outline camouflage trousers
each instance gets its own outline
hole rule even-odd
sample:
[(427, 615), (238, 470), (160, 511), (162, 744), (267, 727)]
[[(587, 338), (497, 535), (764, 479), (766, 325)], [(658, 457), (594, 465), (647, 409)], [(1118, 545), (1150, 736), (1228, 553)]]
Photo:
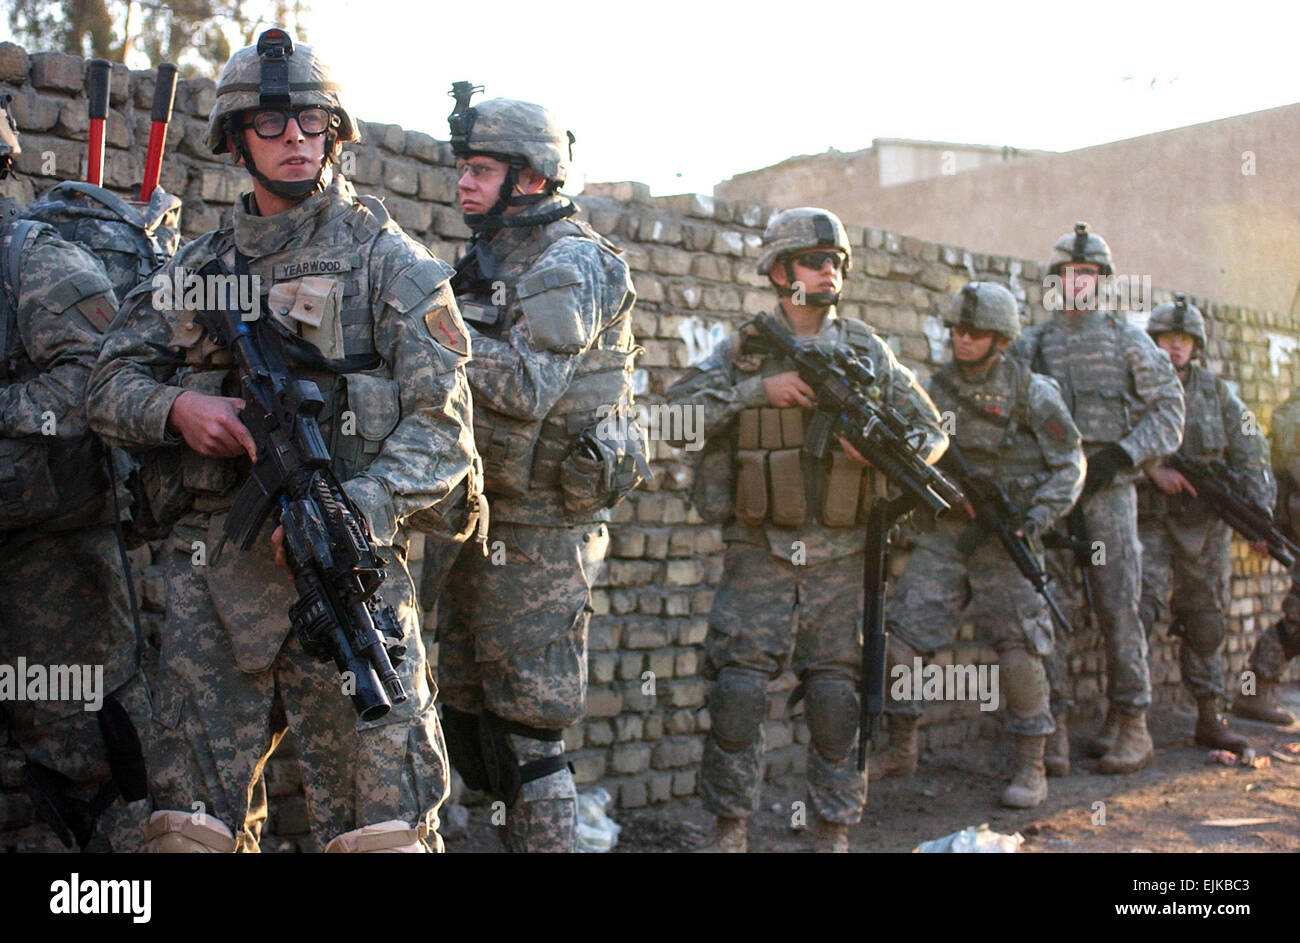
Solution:
[[(71, 780), (60, 792), (75, 803), (88, 802), (113, 780), (99, 714), (92, 702), (111, 697), (120, 704), (142, 741), (147, 742), (150, 726), (150, 696), (138, 663), (137, 646), (115, 534), (108, 526), (49, 535), (0, 534), (0, 663), (16, 667), (21, 656), (29, 667), (90, 666), (99, 689), (92, 698), (83, 691), (83, 701), (15, 700), (3, 704), (3, 712), (27, 761)], [(119, 797), (100, 816), (87, 851), (139, 851), (144, 847), (136, 825), (150, 812), (148, 798), (125, 804)]]
[[(963, 555), (957, 543), (970, 524), (964, 519), (941, 521), (918, 538), (917, 546), (895, 588), (886, 611), (891, 679), (908, 679), (919, 654), (930, 660), (937, 649), (953, 644), (963, 619), (973, 619), (982, 637), (998, 651), (1001, 662), (1001, 680), (1008, 696), (1007, 730), (1018, 735), (1046, 735), (1056, 730), (1048, 705), (1048, 693), (1043, 657), (1053, 650), (1053, 629), (1046, 604), (1010, 559), (995, 536), (986, 536), (968, 557)], [(886, 698), (886, 713), (922, 715), (924, 702), (912, 698), (913, 684), (890, 684), (890, 691), (906, 692), (907, 696)]]
[(1272, 683), (1280, 681), (1289, 661), (1300, 655), (1300, 563), (1292, 568), (1290, 588), (1283, 601), (1282, 618), (1259, 636), (1250, 657), (1249, 666), (1259, 680)]
[[(608, 528), (602, 523), (562, 527), (539, 527), (499, 521), (490, 527), (486, 557), (471, 543), (457, 557), (438, 603), (438, 679), (444, 703), (472, 716), (489, 712), (508, 722), (543, 731), (557, 731), (580, 722), (585, 715), (587, 678), (587, 635), (591, 606), (591, 589), (608, 551)], [(524, 784), (518, 802), (507, 813), (506, 845), (514, 851), (574, 851), (576, 839), (576, 786), (567, 767)], [(563, 754), (563, 743), (510, 734), (510, 747), (521, 764)]]
[(1140, 516), (1139, 531), (1142, 548), (1142, 592), (1140, 610), (1145, 632), (1149, 638), (1157, 624), (1169, 619), (1169, 636), (1179, 638), (1179, 661), (1183, 684), (1195, 698), (1224, 695), (1223, 663), (1221, 653), (1226, 631), (1224, 616), (1229, 600), (1231, 530), (1216, 515), (1203, 509), (1186, 513), (1168, 512)]
[[(221, 619), (232, 601), (214, 599), (202, 567), (194, 565), (182, 538), (168, 555), (167, 606), (149, 767), (156, 808), (210, 815), (232, 829), (240, 851), (256, 851), (264, 808), (260, 777), (286, 732), (292, 729), (303, 781), (312, 841), (318, 852), (337, 834), (395, 819), (428, 831), (427, 844), (440, 851), (437, 810), (450, 789), (444, 745), (420, 635), (410, 579), (400, 558), (389, 565), (382, 593), (401, 621), (408, 652), (397, 669), (409, 698), (376, 723), (360, 722), (334, 665), (306, 655), (295, 634), (289, 634), (265, 670), (240, 670), (230, 633)], [(287, 612), (267, 611), (265, 619), (289, 621)], [(225, 554), (242, 553), (227, 545)], [(260, 545), (247, 553), (263, 553)]]
[(706, 637), (704, 675), (713, 682), (709, 693), (710, 729), (702, 758), (701, 791), (706, 807), (717, 816), (747, 817), (759, 808), (764, 740), (762, 725), (767, 713), (766, 683), (792, 667), (802, 687), (811, 742), (808, 753), (808, 775), (812, 807), (826, 821), (849, 824), (859, 822), (866, 799), (867, 777), (855, 769), (858, 716), (857, 681), (860, 675), (863, 553), (812, 565), (796, 565), (772, 555), (766, 547), (731, 540), (727, 546), (722, 579), (715, 596)]
[[(1147, 640), (1139, 612), (1141, 585), (1141, 548), (1137, 532), (1136, 493), (1132, 482), (1114, 483), (1092, 495), (1083, 508), (1095, 565), (1088, 567), (1095, 613), (1105, 644), (1109, 704), (1129, 714), (1145, 712), (1152, 701)], [(1045, 565), (1058, 591), (1058, 601), (1076, 629), (1080, 626), (1082, 607), (1081, 583), (1072, 553), (1055, 551), (1046, 554)], [(1066, 710), (1073, 704), (1073, 687), (1068, 668), (1070, 639), (1061, 639), (1045, 662), (1051, 694), (1051, 710), (1055, 714)], [(1060, 592), (1060, 587), (1070, 587), (1068, 592)]]

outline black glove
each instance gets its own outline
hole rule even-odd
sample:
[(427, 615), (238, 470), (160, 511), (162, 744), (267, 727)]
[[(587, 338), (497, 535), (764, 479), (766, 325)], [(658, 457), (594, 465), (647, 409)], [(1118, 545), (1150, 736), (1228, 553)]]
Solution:
[(1088, 469), (1085, 484), (1080, 500), (1086, 498), (1110, 485), (1120, 469), (1132, 467), (1133, 462), (1126, 452), (1117, 444), (1108, 444), (1088, 459)]

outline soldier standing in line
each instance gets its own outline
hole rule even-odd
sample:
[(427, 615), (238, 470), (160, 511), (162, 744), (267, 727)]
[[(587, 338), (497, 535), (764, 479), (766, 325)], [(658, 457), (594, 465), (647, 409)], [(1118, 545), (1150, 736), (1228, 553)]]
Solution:
[[(1001, 486), (1023, 517), (1014, 523), (1041, 555), (1040, 536), (1073, 505), (1083, 486), (1085, 464), (1079, 434), (1054, 382), (1001, 352), (1022, 333), (1018, 306), (1011, 292), (995, 282), (970, 282), (953, 299), (944, 318), (951, 332), (954, 359), (930, 378), (925, 387), (942, 414), (952, 416), (951, 447), (959, 448), (971, 472)], [(1053, 629), (1047, 606), (1001, 545), (999, 539), (963, 514), (954, 513), (918, 535), (916, 548), (898, 582), (887, 613), (891, 666), (912, 667), (919, 653), (931, 658), (937, 649), (952, 644), (965, 614), (978, 615), (998, 652), (1003, 687), (1008, 699), (1007, 728), (1016, 738), (1014, 777), (1000, 798), (1004, 806), (1027, 809), (1041, 804), (1048, 792), (1043, 760), (1046, 737), (1054, 731), (1043, 659), (1053, 648)], [(917, 768), (917, 725), (923, 706), (919, 701), (888, 698), (889, 747), (872, 759), (871, 776), (909, 775)]]
[[(115, 513), (104, 448), (86, 427), (86, 389), (104, 334), (118, 306), (111, 283), (99, 262), (83, 247), (63, 241), (51, 226), (20, 219), (17, 201), (6, 197), (0, 201), (0, 661), (16, 672), (19, 659), (50, 672), (68, 665), (81, 679), (100, 684), (98, 693), (83, 689), (79, 700), (20, 699), (5, 702), (4, 711), (25, 757), (24, 785), (40, 815), (68, 846), (74, 841), (84, 850), (137, 851), (143, 847), (135, 824), (148, 810), (141, 736), (148, 736), (150, 706), (129, 605), (123, 558), (114, 530)], [(20, 146), (6, 96), (0, 106), (0, 180), (7, 176)]]
[[(705, 452), (729, 456), (736, 471), (705, 484), (736, 488), (723, 532), (727, 545), (723, 575), (710, 613), (703, 674), (712, 682), (708, 699), (711, 722), (701, 768), (701, 790), (706, 808), (718, 818), (709, 851), (746, 852), (748, 819), (760, 802), (767, 683), (791, 666), (799, 678), (811, 739), (808, 758), (815, 852), (847, 852), (848, 826), (859, 821), (866, 798), (866, 778), (856, 770), (863, 578), (867, 512), (885, 493), (885, 481), (847, 442), (818, 460), (800, 449), (814, 393), (787, 361), (744, 351), (746, 332), (738, 332), (671, 387), (669, 402), (702, 409), (704, 435), (725, 448), (705, 446)], [(877, 380), (870, 394), (897, 408), (924, 438), (919, 453), (932, 463), (946, 446), (936, 410), (911, 373), (866, 323), (837, 316), (836, 307), (852, 254), (841, 220), (824, 209), (800, 208), (777, 213), (767, 225), (757, 268), (770, 281), (778, 297), (775, 316), (787, 330), (807, 342), (845, 347), (874, 364)]]
[[(1054, 378), (1083, 438), (1088, 473), (1079, 503), (1089, 539), (1105, 559), (1089, 569), (1095, 611), (1105, 642), (1109, 705), (1101, 733), (1089, 744), (1089, 753), (1100, 757), (1099, 772), (1112, 774), (1130, 773), (1147, 766), (1155, 752), (1145, 721), (1151, 698), (1147, 643), (1139, 612), (1141, 569), (1134, 482), (1143, 463), (1175, 451), (1180, 441), (1184, 408), (1181, 386), (1168, 358), (1141, 329), (1128, 324), (1123, 313), (1108, 309), (1110, 292), (1102, 279), (1113, 276), (1114, 268), (1107, 243), (1081, 222), (1056, 242), (1048, 270), (1061, 283), (1055, 292), (1062, 301), (1046, 323), (1028, 328), (1010, 350), (1036, 371)], [(1065, 644), (1056, 647), (1047, 664), (1056, 732), (1047, 745), (1047, 774), (1063, 775), (1069, 772), (1068, 709), (1072, 705)], [(1071, 560), (1067, 554), (1053, 553), (1048, 558), (1059, 586), (1069, 585)]]
[[(1282, 605), (1282, 617), (1258, 637), (1247, 665), (1254, 675), (1252, 687), (1237, 694), (1232, 709), (1237, 716), (1270, 724), (1287, 725), (1296, 723), (1296, 717), (1276, 703), (1272, 695), (1289, 661), (1300, 655), (1300, 561), (1292, 568), (1291, 583)], [(1276, 517), (1279, 524), (1294, 541), (1300, 532), (1300, 388), (1273, 411), (1270, 427), (1271, 453), (1277, 491)]]
[(649, 473), (635, 436), (619, 438), (631, 404), (630, 374), (636, 351), (630, 324), (635, 295), (623, 253), (574, 215), (578, 207), (557, 191), (567, 177), (573, 137), (540, 105), (500, 98), (469, 106), (473, 85), (462, 83), (450, 122), (460, 205), (474, 236), (452, 282), (473, 339), (474, 357), (466, 369), (474, 400), (474, 432), (491, 507), (486, 556), (470, 546), (445, 569), (446, 549), (432, 544), (421, 594), (426, 605), (438, 600), (439, 646), (438, 676), (450, 757), (469, 787), (491, 792), (507, 804), (505, 845), (516, 852), (569, 852), (576, 849), (577, 790), (564, 756), (563, 730), (585, 717), (590, 590), (608, 549), (607, 509)]
[[(1249, 747), (1249, 740), (1230, 731), (1219, 712), (1225, 688), (1221, 652), (1226, 632), (1224, 616), (1230, 598), (1231, 528), (1197, 496), (1191, 484), (1177, 471), (1154, 462), (1144, 467), (1149, 480), (1137, 486), (1142, 563), (1141, 615), (1148, 638), (1158, 622), (1169, 616), (1169, 635), (1179, 638), (1180, 677), (1198, 705), (1194, 737), (1198, 745), (1241, 753)], [(1246, 407), (1224, 382), (1194, 360), (1206, 350), (1207, 335), (1204, 315), (1180, 293), (1154, 308), (1146, 331), (1167, 354), (1183, 386), (1185, 402), (1184, 434), (1179, 454), (1196, 461), (1222, 460), (1248, 491), (1241, 496), (1262, 507), (1272, 507), (1277, 491), (1269, 470), (1268, 446), (1260, 430), (1245, 421)]]
[(384, 600), (396, 610), (406, 654), (397, 671), (409, 697), (378, 720), (359, 722), (334, 667), (305, 652), (288, 613), (299, 597), (285, 569), (282, 527), (244, 551), (222, 543), (225, 520), (257, 454), (243, 422), (231, 356), (182, 304), (143, 284), (125, 299), (91, 379), (91, 423), (109, 442), (171, 454), (180, 462), (174, 508), (160, 508), (154, 518), (177, 517), (168, 545), (166, 617), (149, 769), (157, 810), (143, 828), (150, 850), (168, 852), (256, 851), (254, 785), (287, 729), (295, 730), (314, 843), (331, 852), (440, 850), (436, 811), (448, 789), (444, 745), (433, 702), (405, 556), (404, 526), (418, 521), (423, 529), (461, 531), (474, 466), (468, 389), (463, 372), (470, 348), (448, 281), (453, 271), (401, 231), (376, 200), (362, 201), (334, 167), (342, 143), (359, 138), (325, 62), (277, 28), (232, 56), (218, 82), (205, 143), (214, 154), (230, 153), (252, 176), (252, 190), (235, 205), (229, 224), (191, 242), (161, 269), (154, 286), (218, 260), (248, 289), (269, 286), (251, 330), (283, 347), (293, 377), (315, 382), (325, 402), (318, 417), (334, 471), (385, 564)]

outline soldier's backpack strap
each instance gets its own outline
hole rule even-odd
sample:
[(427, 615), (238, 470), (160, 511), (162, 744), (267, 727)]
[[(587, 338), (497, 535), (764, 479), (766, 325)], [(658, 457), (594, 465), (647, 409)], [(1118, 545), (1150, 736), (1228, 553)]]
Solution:
[(145, 227), (140, 213), (121, 198), (102, 187), (79, 181), (63, 181), (46, 194), (46, 198), (61, 191), (72, 191), (83, 195), (99, 203), (117, 216), (124, 222), (144, 232)]
[(6, 369), (11, 357), (10, 346), (17, 335), (17, 312), (22, 258), (28, 245), (44, 225), (32, 220), (19, 219), (12, 222), (9, 249), (3, 261), (3, 271), (2, 275), (3, 289), (0, 293), (0, 341), (0, 370)]

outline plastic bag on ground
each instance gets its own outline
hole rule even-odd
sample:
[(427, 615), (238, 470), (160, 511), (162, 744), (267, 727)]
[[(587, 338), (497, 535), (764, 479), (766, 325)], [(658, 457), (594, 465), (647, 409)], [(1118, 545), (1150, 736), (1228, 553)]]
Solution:
[(610, 794), (602, 788), (598, 788), (591, 792), (578, 794), (577, 851), (585, 853), (601, 853), (610, 851), (616, 846), (621, 827), (609, 817), (605, 810), (611, 799)]
[(923, 842), (915, 849), (913, 853), (1017, 853), (1024, 839), (1018, 832), (1011, 835), (994, 832), (984, 823), (977, 827), (969, 827), (934, 840)]

